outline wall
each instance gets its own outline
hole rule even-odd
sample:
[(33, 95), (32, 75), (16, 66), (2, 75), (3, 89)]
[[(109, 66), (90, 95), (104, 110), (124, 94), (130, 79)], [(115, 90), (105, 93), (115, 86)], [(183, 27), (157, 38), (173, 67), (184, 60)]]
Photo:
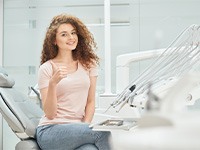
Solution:
[[(50, 21), (53, 16), (60, 13), (65, 12), (75, 15), (84, 21), (93, 34), (98, 45), (98, 49), (97, 52), (101, 59), (101, 62), (97, 89), (99, 93), (104, 93), (104, 37), (104, 30), (103, 25), (104, 21), (103, 0), (87, 0), (77, 3), (72, 0), (67, 1), (59, 0), (60, 1), (49, 0), (48, 3), (44, 0), (37, 1), (33, 0), (5, 0), (4, 13), (5, 18), (4, 41), (4, 66), (13, 74), (15, 69), (15, 77), (17, 81), (24, 80), (24, 82), (16, 83), (17, 88), (26, 93), (28, 93), (28, 87), (33, 85), (37, 82), (36, 77), (40, 59), (40, 55), (45, 32)], [(115, 76), (116, 72), (116, 57), (121, 54), (148, 50), (158, 48), (165, 48), (175, 39), (178, 34), (188, 26), (192, 24), (199, 24), (199, 19), (200, 11), (198, 8), (200, 1), (194, 0), (178, 0), (174, 1), (168, 0), (150, 0), (111, 0), (111, 56), (112, 92), (115, 93), (116, 80)], [(138, 76), (149, 63), (150, 62), (144, 63), (140, 62), (135, 64), (131, 64), (131, 80)], [(24, 74), (27, 77), (24, 79)]]

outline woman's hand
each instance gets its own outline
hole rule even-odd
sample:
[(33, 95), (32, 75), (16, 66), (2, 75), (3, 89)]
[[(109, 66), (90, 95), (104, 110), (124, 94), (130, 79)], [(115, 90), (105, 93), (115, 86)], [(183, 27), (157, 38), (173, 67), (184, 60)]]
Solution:
[(59, 66), (59, 67), (52, 61), (50, 61), (50, 62), (52, 66), (53, 71), (53, 75), (51, 79), (50, 78), (50, 82), (56, 85), (57, 84), (64, 78), (67, 77), (68, 72), (67, 67), (63, 66)]

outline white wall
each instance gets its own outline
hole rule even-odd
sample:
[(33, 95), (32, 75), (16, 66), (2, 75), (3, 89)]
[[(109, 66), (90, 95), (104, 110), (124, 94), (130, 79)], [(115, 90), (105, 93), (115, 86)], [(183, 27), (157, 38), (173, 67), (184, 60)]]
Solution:
[[(157, 48), (162, 48), (166, 47), (175, 39), (178, 34), (188, 26), (195, 23), (200, 25), (200, 9), (197, 8), (200, 4), (200, 1), (196, 0), (147, 0), (111, 0), (111, 24), (116, 23), (119, 25), (111, 26), (111, 54), (112, 91), (115, 92), (116, 57), (121, 54), (142, 51)], [(90, 30), (94, 33), (94, 36), (98, 45), (98, 54), (101, 58), (101, 63), (98, 81), (98, 86), (97, 88), (98, 92), (103, 92), (104, 84), (104, 57), (104, 28), (100, 25), (104, 22), (103, 18), (104, 14), (103, 9), (103, 0), (86, 0), (77, 4), (77, 2), (72, 0), (65, 1), (61, 0), (56, 1), (52, 0), (47, 1), (43, 0), (38, 1), (32, 0), (5, 0), (5, 5), (4, 9), (5, 13), (5, 31), (4, 50), (5, 48), (4, 57), (4, 66), (37, 66), (39, 65), (41, 49), (45, 31), (52, 17), (57, 14), (64, 12), (70, 13), (75, 15), (82, 19), (87, 24), (100, 24), (98, 26), (90, 26)], [(131, 65), (131, 76), (130, 81), (132, 79), (141, 73), (146, 64), (139, 63), (137, 64)], [(30, 22), (36, 20), (36, 28), (31, 28)], [(32, 77), (31, 81), (35, 81)]]

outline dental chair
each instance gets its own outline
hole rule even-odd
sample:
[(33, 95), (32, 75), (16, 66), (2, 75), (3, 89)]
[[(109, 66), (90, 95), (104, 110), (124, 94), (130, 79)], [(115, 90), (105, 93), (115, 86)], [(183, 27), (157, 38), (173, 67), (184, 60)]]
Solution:
[(40, 149), (35, 139), (35, 129), (38, 124), (39, 120), (42, 115), (42, 111), (38, 105), (31, 101), (32, 100), (27, 97), (29, 96), (24, 95), (18, 91), (13, 87), (15, 83), (15, 81), (9, 77), (7, 73), (4, 69), (0, 67), (0, 112), (12, 130), (20, 140), (16, 145), (14, 150), (40, 150)]

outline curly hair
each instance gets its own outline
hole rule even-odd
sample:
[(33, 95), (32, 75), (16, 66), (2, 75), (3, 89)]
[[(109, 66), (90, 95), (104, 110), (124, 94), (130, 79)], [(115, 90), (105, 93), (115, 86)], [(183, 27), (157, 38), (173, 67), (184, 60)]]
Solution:
[(97, 49), (96, 42), (95, 42), (92, 34), (80, 19), (74, 16), (66, 14), (61, 14), (59, 15), (54, 17), (51, 22), (49, 27), (48, 27), (44, 41), (43, 46), (42, 52), (40, 65), (41, 65), (45, 62), (56, 57), (58, 53), (58, 47), (54, 44), (55, 42), (57, 30), (61, 24), (71, 24), (75, 29), (77, 33), (78, 37), (78, 43), (76, 49), (72, 51), (72, 55), (74, 60), (78, 60), (84, 67), (88, 69), (93, 65), (99, 65), (99, 57), (94, 53), (94, 49)]

